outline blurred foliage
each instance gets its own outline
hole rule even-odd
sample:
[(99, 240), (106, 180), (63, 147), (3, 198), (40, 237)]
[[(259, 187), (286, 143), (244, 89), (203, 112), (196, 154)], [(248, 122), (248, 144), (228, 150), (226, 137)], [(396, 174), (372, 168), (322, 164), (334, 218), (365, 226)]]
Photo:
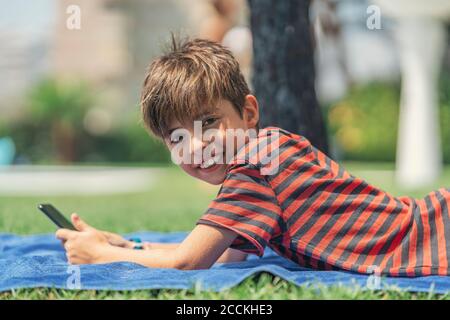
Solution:
[(0, 137), (7, 136), (9, 132), (8, 131), (7, 127), (6, 122), (4, 119), (0, 119)]
[(442, 139), (441, 143), (444, 156), (444, 163), (450, 163), (450, 71), (446, 71), (443, 75), (440, 82), (439, 100), (440, 106), (440, 125), (442, 136), (441, 134)]
[(11, 123), (0, 123), (0, 136), (8, 135), (12, 137), (16, 146), (18, 157), (17, 162), (45, 163), (100, 162), (170, 162), (170, 156), (163, 144), (147, 134), (143, 127), (138, 124), (138, 112), (130, 112), (122, 119), (121, 123), (100, 134), (95, 134), (86, 127), (86, 118), (96, 103), (95, 99), (87, 84), (82, 82), (65, 82), (52, 79), (47, 79), (40, 82), (30, 90), (25, 100), (25, 110), (23, 116)]
[(129, 162), (162, 163), (170, 163), (170, 155), (166, 147), (162, 142), (151, 136), (149, 136), (143, 127), (139, 122), (139, 114), (131, 112), (127, 120), (118, 127), (106, 134), (99, 136), (92, 136), (86, 144), (82, 152), (84, 156), (82, 160), (88, 162)]
[[(347, 160), (374, 161), (394, 161), (396, 154), (397, 134), (398, 128), (400, 93), (400, 84), (372, 83), (364, 86), (356, 86), (352, 88), (344, 99), (328, 108), (328, 125), (330, 132), (335, 138), (340, 158)], [(444, 161), (450, 164), (450, 77), (449, 73), (443, 73), (439, 83), (439, 105), (442, 146), (444, 155)]]
[(81, 124), (86, 113), (89, 107), (93, 106), (94, 100), (89, 90), (87, 85), (83, 82), (70, 81), (70, 82), (57, 81), (53, 79), (45, 79), (32, 88), (28, 95), (27, 106), (28, 115), (35, 121), (48, 124), (61, 123), (69, 123), (75, 125)]
[(344, 159), (382, 161), (393, 161), (395, 158), (396, 140), (398, 124), (399, 87), (381, 83), (373, 83), (365, 86), (356, 86), (351, 89), (345, 98), (336, 104), (330, 107), (328, 114), (328, 119), (330, 131), (335, 137)]

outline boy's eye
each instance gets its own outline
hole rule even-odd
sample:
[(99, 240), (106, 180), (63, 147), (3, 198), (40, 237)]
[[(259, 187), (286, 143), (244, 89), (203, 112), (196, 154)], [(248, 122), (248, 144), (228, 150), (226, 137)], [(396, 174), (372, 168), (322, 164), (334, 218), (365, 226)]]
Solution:
[(172, 135), (170, 139), (170, 143), (172, 144), (176, 144), (181, 142), (183, 140), (183, 136), (181, 135)]
[(202, 126), (205, 127), (209, 126), (215, 123), (218, 119), (216, 118), (208, 118), (204, 120), (203, 121)]

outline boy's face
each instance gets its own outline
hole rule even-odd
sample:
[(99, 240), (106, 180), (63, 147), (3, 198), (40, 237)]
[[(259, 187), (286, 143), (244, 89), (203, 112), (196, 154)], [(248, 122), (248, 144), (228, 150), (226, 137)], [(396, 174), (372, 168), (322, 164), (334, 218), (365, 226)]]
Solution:
[[(221, 184), (224, 180), (228, 162), (236, 153), (239, 147), (238, 138), (230, 136), (230, 129), (242, 129), (244, 130), (255, 129), (259, 120), (259, 113), (257, 99), (252, 95), (246, 95), (245, 102), (241, 116), (231, 103), (227, 100), (219, 100), (215, 109), (188, 123), (181, 123), (174, 119), (169, 127), (169, 135), (163, 139), (172, 154), (172, 160), (175, 156), (184, 158), (179, 165), (185, 172), (194, 177), (214, 185)], [(209, 132), (213, 135), (204, 135)]]

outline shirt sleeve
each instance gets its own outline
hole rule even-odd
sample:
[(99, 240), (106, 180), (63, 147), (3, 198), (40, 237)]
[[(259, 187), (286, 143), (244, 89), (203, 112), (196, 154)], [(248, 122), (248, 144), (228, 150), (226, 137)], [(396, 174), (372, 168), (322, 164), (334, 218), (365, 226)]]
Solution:
[(232, 168), (228, 173), (226, 178), (216, 198), (210, 205), (205, 213), (196, 224), (205, 224), (222, 227), (233, 231), (239, 235), (232, 244), (231, 248), (237, 249), (248, 253), (252, 253), (262, 256), (264, 251), (265, 246), (269, 244), (270, 239), (280, 234), (283, 223), (280, 206), (274, 192), (269, 183), (256, 166), (249, 164), (243, 164)]

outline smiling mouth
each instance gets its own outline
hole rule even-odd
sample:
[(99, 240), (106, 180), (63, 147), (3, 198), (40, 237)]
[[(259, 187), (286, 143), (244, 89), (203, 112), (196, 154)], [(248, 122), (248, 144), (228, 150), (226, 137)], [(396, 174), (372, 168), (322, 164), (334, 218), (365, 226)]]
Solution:
[(210, 168), (215, 165), (216, 165), (216, 163), (214, 159), (210, 159), (206, 161), (201, 164), (200, 167), (202, 169), (206, 169)]
[(217, 157), (211, 158), (201, 163), (199, 167), (204, 170), (209, 169), (213, 169), (211, 168), (215, 167), (221, 163), (218, 163), (220, 157), (216, 156)]

